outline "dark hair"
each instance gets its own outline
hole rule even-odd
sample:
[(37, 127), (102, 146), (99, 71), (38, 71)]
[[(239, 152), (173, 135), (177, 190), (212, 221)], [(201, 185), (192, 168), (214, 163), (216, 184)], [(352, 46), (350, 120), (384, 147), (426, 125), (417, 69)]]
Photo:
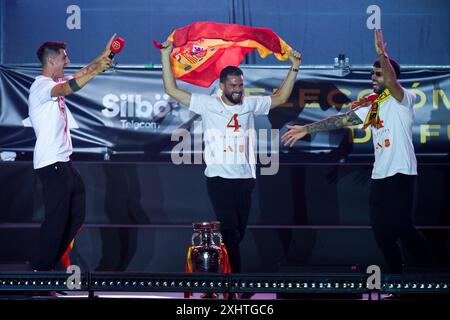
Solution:
[(67, 45), (66, 43), (62, 42), (55, 41), (53, 42), (46, 42), (42, 44), (39, 48), (36, 53), (40, 61), (44, 66), (46, 61), (49, 56), (58, 55), (60, 49), (66, 49)]
[[(394, 60), (390, 58), (389, 59), (389, 60), (396, 74), (397, 79), (398, 78), (401, 72), (400, 67), (400, 65)], [(379, 59), (378, 59), (373, 63), (373, 67), (379, 68), (381, 67)]]
[(233, 66), (228, 66), (223, 69), (222, 70), (220, 74), (220, 82), (224, 84), (228, 76), (242, 76), (243, 74), (242, 70), (240, 68)]

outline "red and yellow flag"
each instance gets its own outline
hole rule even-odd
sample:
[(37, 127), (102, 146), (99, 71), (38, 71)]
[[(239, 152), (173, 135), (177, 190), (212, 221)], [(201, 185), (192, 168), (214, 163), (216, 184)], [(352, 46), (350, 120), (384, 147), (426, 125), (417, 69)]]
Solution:
[(212, 22), (195, 22), (190, 25), (177, 29), (166, 39), (173, 41), (174, 49), (171, 54), (171, 64), (174, 76), (183, 81), (196, 85), (204, 87), (209, 87), (220, 75), (220, 71), (225, 67), (230, 65), (237, 66), (241, 63), (246, 54), (256, 49), (263, 58), (273, 53), (278, 60), (287, 60), (291, 47), (287, 44), (271, 30), (267, 28), (258, 28), (234, 24), (228, 24)]

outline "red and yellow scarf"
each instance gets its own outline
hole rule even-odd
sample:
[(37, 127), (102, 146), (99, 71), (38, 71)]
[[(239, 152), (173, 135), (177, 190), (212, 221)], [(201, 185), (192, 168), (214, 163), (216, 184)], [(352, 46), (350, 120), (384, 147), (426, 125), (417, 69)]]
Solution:
[(379, 107), (381, 103), (388, 99), (391, 95), (390, 90), (386, 89), (380, 94), (372, 94), (364, 98), (359, 99), (359, 100), (351, 103), (351, 109), (355, 109), (355, 108), (365, 104), (371, 103), (371, 108), (364, 122), (363, 129), (367, 128), (370, 124), (373, 127), (378, 129), (380, 125), (379, 112)]

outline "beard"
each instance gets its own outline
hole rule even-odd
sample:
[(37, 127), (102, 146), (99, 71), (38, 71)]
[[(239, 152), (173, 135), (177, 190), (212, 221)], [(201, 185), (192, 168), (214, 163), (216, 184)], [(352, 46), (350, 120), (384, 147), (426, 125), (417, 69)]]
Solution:
[(240, 104), (242, 100), (242, 93), (225, 93), (225, 92), (223, 93), (228, 100), (236, 104)]
[(374, 93), (379, 94), (381, 94), (386, 88), (387, 87), (383, 84), (375, 83), (373, 85), (373, 89)]

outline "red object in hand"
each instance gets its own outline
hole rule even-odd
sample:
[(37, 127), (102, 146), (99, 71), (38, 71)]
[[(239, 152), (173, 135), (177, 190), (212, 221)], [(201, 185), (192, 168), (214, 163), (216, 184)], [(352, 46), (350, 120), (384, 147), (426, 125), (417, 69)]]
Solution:
[(118, 37), (111, 43), (110, 47), (111, 53), (109, 54), (109, 58), (111, 58), (111, 59), (118, 53), (122, 50), (125, 44), (125, 40), (123, 38), (119, 37)]
[(158, 41), (153, 40), (153, 45), (158, 49), (162, 49), (163, 47), (163, 45), (162, 44), (157, 42)]

